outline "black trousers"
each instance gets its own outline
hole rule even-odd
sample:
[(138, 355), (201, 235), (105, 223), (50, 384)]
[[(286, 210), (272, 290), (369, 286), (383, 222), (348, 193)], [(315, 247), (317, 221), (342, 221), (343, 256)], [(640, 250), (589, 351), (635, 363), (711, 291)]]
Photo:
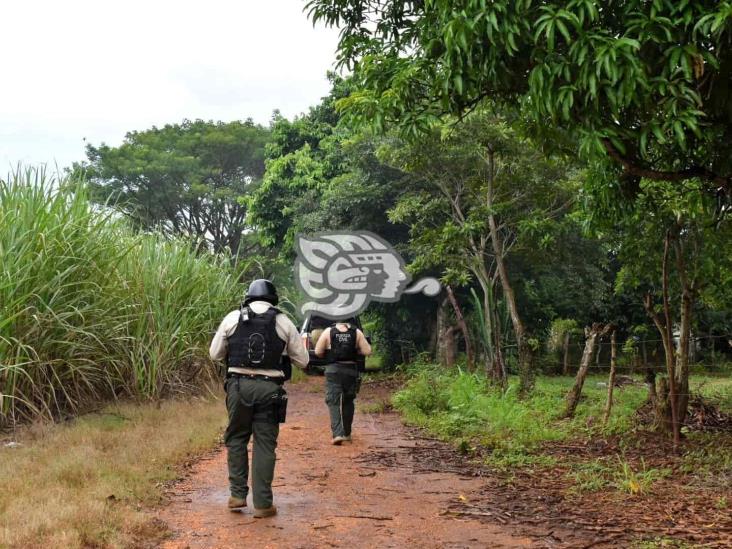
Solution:
[(355, 410), (354, 402), (360, 386), (360, 380), (357, 368), (353, 367), (334, 364), (326, 366), (326, 396), (325, 401), (329, 410), (332, 433), (333, 437), (342, 436), (350, 436)]

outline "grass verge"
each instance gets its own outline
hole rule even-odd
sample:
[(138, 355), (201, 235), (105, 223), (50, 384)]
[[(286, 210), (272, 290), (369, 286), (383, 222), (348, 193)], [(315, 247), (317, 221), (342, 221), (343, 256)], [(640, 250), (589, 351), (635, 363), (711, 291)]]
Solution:
[[(525, 400), (517, 399), (515, 380), (505, 394), (490, 385), (483, 376), (421, 363), (408, 368), (406, 385), (393, 397), (394, 405), (409, 423), (417, 424), (443, 440), (452, 442), (465, 457), (452, 454), (455, 466), (488, 472), (495, 482), (487, 482), (478, 502), (471, 502), (471, 509), (485, 509), (489, 515), (506, 508), (514, 519), (525, 524), (541, 524), (542, 537), (548, 529), (582, 532), (591, 539), (601, 531), (611, 539), (621, 539), (629, 547), (691, 547), (690, 543), (698, 541), (729, 547), (730, 474), (732, 434), (723, 427), (716, 430), (687, 430), (680, 455), (674, 454), (671, 441), (662, 434), (651, 431), (643, 421), (649, 411), (638, 408), (647, 399), (647, 389), (641, 382), (616, 389), (612, 419), (606, 427), (601, 424), (606, 396), (605, 377), (591, 376), (587, 381), (574, 419), (561, 419), (566, 393), (573, 379), (538, 377), (534, 393)], [(694, 391), (723, 411), (732, 393), (732, 378), (694, 375), (691, 385)], [(668, 538), (682, 540), (676, 545), (666, 545)]]
[[(622, 437), (630, 433), (637, 427), (634, 417), (637, 410), (647, 400), (647, 388), (641, 383), (615, 389), (612, 415), (606, 426), (601, 425), (607, 390), (605, 376), (588, 376), (574, 419), (559, 419), (564, 407), (564, 398), (573, 381), (572, 377), (539, 377), (534, 391), (528, 399), (518, 399), (516, 381), (512, 380), (505, 394), (492, 387), (483, 375), (469, 373), (456, 369), (450, 370), (427, 364), (418, 364), (409, 368), (407, 384), (393, 396), (394, 407), (400, 411), (408, 422), (425, 428), (441, 439), (454, 442), (462, 450), (467, 451), (476, 446), (489, 451), (484, 453), (488, 465), (498, 468), (553, 464), (553, 457), (540, 452), (542, 444), (580, 438), (618, 435)], [(732, 380), (728, 378), (714, 378), (707, 376), (693, 376), (691, 384), (693, 389), (725, 410), (732, 396)], [(709, 437), (706, 433), (689, 433), (689, 439), (698, 439), (699, 445), (692, 444), (687, 456), (697, 468), (707, 452), (696, 452), (693, 447), (702, 448)], [(728, 457), (721, 464), (728, 464), (732, 458)]]
[(179, 477), (181, 464), (215, 446), (226, 418), (222, 401), (213, 397), (183, 399), (141, 404), (116, 404), (66, 423), (31, 425), (16, 433), (14, 445), (5, 440), (0, 445), (0, 547), (26, 548), (131, 547), (159, 539), (165, 535), (164, 526), (145, 513), (145, 507), (162, 502), (165, 483)]

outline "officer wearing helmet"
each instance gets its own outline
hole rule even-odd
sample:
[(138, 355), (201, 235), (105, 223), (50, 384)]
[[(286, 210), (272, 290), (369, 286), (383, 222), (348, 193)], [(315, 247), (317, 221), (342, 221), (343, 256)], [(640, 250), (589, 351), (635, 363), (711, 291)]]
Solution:
[(228, 502), (228, 508), (234, 511), (243, 510), (247, 504), (249, 467), (247, 447), (250, 437), (254, 436), (251, 471), (252, 483), (253, 516), (257, 519), (276, 515), (271, 486), (274, 477), (275, 453), (280, 422), (284, 421), (287, 400), (283, 386), (290, 361), (304, 370), (310, 357), (302, 344), (298, 330), (290, 319), (276, 308), (278, 297), (275, 286), (268, 280), (258, 279), (251, 283), (241, 308), (226, 315), (219, 327), (210, 346), (210, 357), (216, 361), (225, 361), (227, 368), (225, 387), (227, 412), (229, 421), (224, 438), (228, 454), (227, 458), (231, 497)]

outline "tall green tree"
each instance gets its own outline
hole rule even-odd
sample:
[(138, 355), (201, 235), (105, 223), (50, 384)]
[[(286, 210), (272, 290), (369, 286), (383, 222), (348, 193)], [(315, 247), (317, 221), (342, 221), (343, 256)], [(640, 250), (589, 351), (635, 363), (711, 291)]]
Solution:
[(332, 179), (343, 174), (346, 170), (342, 165), (342, 155), (339, 144), (343, 135), (336, 135), (336, 126), (339, 118), (334, 107), (335, 97), (333, 93), (306, 114), (291, 121), (277, 113), (272, 124), (272, 138), (266, 149), (266, 170), (262, 185), (254, 192), (249, 201), (251, 222), (257, 227), (258, 236), (264, 245), (271, 246), (279, 243), (288, 255), (294, 253), (294, 235), (301, 230), (299, 218), (317, 208), (320, 195)]
[(246, 199), (261, 182), (264, 172), (264, 150), (269, 137), (269, 130), (248, 120), (225, 123), (187, 120), (182, 123), (128, 133), (120, 147), (87, 145), (88, 161), (74, 166), (74, 171), (84, 171), (92, 186), (96, 200), (117, 205), (140, 229), (161, 228), (170, 233), (188, 236), (208, 245), (215, 251), (227, 250), (235, 256), (246, 254), (254, 245), (248, 231)]
[(294, 238), (297, 233), (342, 229), (358, 229), (376, 232), (391, 242), (397, 243), (406, 239), (406, 229), (389, 222), (386, 212), (403, 191), (404, 174), (397, 169), (387, 165), (376, 156), (381, 140), (366, 130), (353, 130), (341, 124), (334, 103), (350, 91), (350, 83), (332, 76), (333, 88), (330, 94), (306, 114), (291, 121), (278, 115), (272, 124), (272, 139), (266, 150), (266, 171), (262, 185), (254, 192), (250, 200), (250, 220), (256, 227), (259, 236), (266, 245), (280, 245), (288, 258), (294, 254)]
[[(340, 229), (373, 231), (403, 250), (409, 237), (406, 224), (389, 222), (387, 212), (407, 189), (407, 178), (402, 171), (383, 162), (377, 155), (382, 139), (365, 130), (354, 130), (340, 124), (341, 118), (335, 107), (336, 101), (350, 91), (350, 82), (334, 78), (332, 92), (305, 114), (292, 120), (277, 115), (272, 126), (272, 139), (267, 148), (266, 171), (263, 182), (249, 200), (250, 220), (264, 246), (276, 249), (282, 261), (289, 262), (294, 258), (294, 239), (297, 234)], [(415, 341), (420, 349), (426, 348), (435, 326), (423, 320), (434, 316), (435, 300), (421, 296), (406, 296), (396, 304), (373, 304), (369, 307), (370, 329), (385, 367), (390, 367), (414, 356)]]
[[(638, 194), (633, 201), (608, 201), (602, 183), (597, 184), (599, 192), (589, 195), (592, 225), (612, 236), (622, 265), (617, 277), (617, 288), (620, 293), (628, 291), (642, 294), (646, 311), (657, 329), (663, 344), (667, 375), (658, 394), (659, 421), (670, 429), (678, 445), (681, 426), (687, 412), (689, 397), (689, 367), (691, 339), (696, 313), (701, 305), (708, 310), (726, 310), (732, 296), (732, 226), (727, 219), (715, 224), (710, 221), (717, 206), (716, 200), (708, 194), (704, 182), (691, 180), (680, 183), (642, 180)], [(603, 174), (595, 172), (596, 179), (601, 180)]]
[(341, 28), (337, 63), (352, 69), (358, 89), (340, 103), (356, 121), (382, 127), (391, 122), (415, 134), (446, 113), (461, 115), (487, 99), (519, 103), (541, 129), (556, 125), (573, 137), (568, 141), (558, 140), (556, 131), (544, 131), (553, 139), (546, 144), (577, 142), (580, 150), (591, 158), (609, 160), (622, 177), (627, 192), (637, 193), (639, 179), (680, 182), (696, 176), (710, 192), (732, 190), (732, 1), (620, 0), (616, 1), (448, 0), (311, 0), (308, 4), (310, 18)]
[[(516, 273), (511, 273), (510, 257), (520, 251), (540, 247), (551, 247), (563, 218), (569, 210), (579, 184), (578, 173), (569, 162), (544, 156), (530, 140), (521, 137), (505, 117), (476, 113), (457, 126), (438, 127), (419, 140), (385, 145), (383, 155), (400, 168), (419, 179), (415, 190), (404, 195), (391, 213), (392, 220), (410, 223), (411, 245), (416, 251), (416, 262), (441, 268), (446, 278), (460, 282), (471, 278), (477, 282), (482, 296), (483, 325), (492, 327), (493, 349), (499, 352), (503, 344), (496, 332), (494, 283), (498, 284), (509, 314), (518, 349), (518, 363), (523, 393), (531, 389), (532, 381), (532, 339), (526, 319), (518, 305)], [(493, 355), (487, 369), (499, 378), (502, 370), (500, 355)]]

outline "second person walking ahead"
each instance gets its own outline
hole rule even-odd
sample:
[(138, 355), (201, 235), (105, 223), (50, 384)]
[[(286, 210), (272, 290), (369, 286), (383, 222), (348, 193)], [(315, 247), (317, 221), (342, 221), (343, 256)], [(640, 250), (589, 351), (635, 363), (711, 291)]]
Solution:
[(318, 340), (315, 349), (315, 354), (322, 358), (327, 356), (328, 360), (325, 371), (326, 383), (326, 403), (329, 409), (333, 439), (332, 444), (339, 445), (346, 441), (351, 441), (351, 431), (355, 408), (354, 401), (360, 387), (360, 374), (357, 362), (358, 355), (367, 356), (371, 354), (371, 348), (362, 331), (347, 323), (337, 323), (332, 327), (324, 331)]

